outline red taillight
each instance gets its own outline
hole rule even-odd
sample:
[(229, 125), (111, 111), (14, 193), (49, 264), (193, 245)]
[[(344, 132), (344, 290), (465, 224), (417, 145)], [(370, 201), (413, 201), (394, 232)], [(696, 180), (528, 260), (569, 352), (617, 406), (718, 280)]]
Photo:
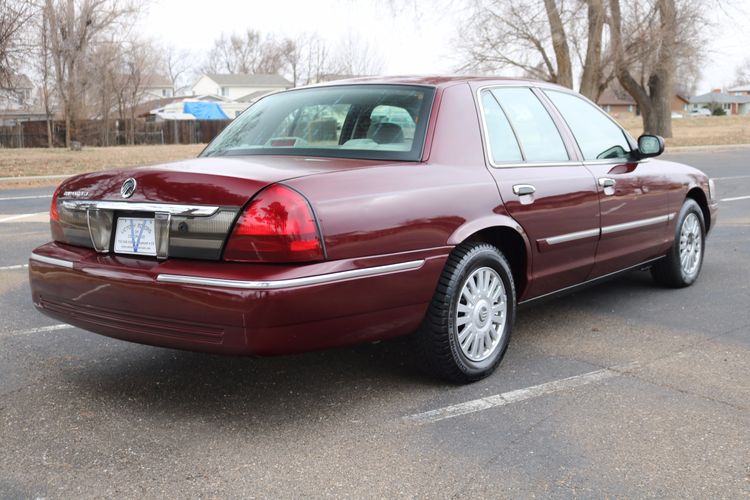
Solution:
[(313, 211), (305, 198), (293, 189), (277, 184), (269, 187), (259, 193), (246, 208), (237, 221), (227, 244), (224, 254), (225, 260), (247, 262), (301, 262), (323, 260), (324, 256), (321, 238)]
[(59, 222), (59, 214), (57, 206), (59, 192), (60, 191), (56, 189), (53, 195), (50, 207), (50, 221)]
[(60, 220), (58, 209), (58, 202), (59, 190), (55, 190), (52, 199), (50, 207), (50, 224), (51, 236), (54, 241), (65, 242), (65, 237)]

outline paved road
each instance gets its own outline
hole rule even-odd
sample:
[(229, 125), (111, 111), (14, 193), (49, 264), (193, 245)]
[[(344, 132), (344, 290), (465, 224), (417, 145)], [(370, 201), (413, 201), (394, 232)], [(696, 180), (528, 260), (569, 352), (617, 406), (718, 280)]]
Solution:
[[(224, 358), (128, 344), (71, 328), (44, 330), (55, 323), (33, 311), (25, 268), (0, 269), (0, 497), (346, 496), (351, 497), (429, 496), (434, 497), (604, 496), (747, 497), (750, 491), (750, 198), (722, 202), (719, 222), (709, 240), (703, 273), (697, 285), (678, 291), (655, 288), (647, 273), (636, 273), (587, 291), (523, 310), (504, 363), (492, 378), (461, 388), (437, 383), (414, 370), (405, 340), (275, 359)], [(45, 215), (6, 220), (14, 216), (45, 212), (51, 189), (0, 190), (0, 267), (22, 265), (31, 249), (49, 238)], [(674, 154), (673, 158), (704, 168), (716, 181), (721, 199), (750, 196), (749, 151)]]

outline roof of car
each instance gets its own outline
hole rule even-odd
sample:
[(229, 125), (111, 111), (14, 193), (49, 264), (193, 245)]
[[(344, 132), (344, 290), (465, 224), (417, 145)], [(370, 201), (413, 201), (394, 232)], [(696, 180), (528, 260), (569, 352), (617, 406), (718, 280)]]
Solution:
[(557, 87), (557, 85), (546, 82), (539, 81), (521, 78), (490, 76), (442, 75), (419, 76), (409, 75), (404, 75), (400, 76), (371, 76), (331, 81), (319, 84), (323, 86), (349, 84), (393, 84), (416, 85), (425, 85), (439, 87), (446, 87), (458, 83), (479, 82), (477, 83), (490, 82), (518, 83), (523, 85), (540, 84), (547, 86)]

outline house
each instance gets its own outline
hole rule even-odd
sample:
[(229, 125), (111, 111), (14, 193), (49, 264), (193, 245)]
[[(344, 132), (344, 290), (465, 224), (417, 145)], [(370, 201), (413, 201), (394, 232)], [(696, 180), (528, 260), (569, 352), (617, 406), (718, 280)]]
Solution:
[(21, 74), (12, 76), (8, 85), (4, 86), (0, 86), (0, 109), (9, 110), (18, 110), (28, 108), (33, 102), (34, 86), (30, 79), (26, 75)]
[(143, 91), (143, 98), (140, 100), (143, 102), (155, 99), (168, 98), (174, 96), (175, 92), (171, 81), (165, 76), (153, 74), (144, 76), (142, 85)]
[(727, 91), (730, 95), (739, 96), (746, 95), (744, 96), (750, 95), (750, 84), (744, 84), (746, 85), (742, 85), (731, 88)]
[(750, 113), (750, 95), (733, 95), (728, 93), (724, 93), (719, 89), (715, 89), (710, 92), (690, 98), (690, 109), (693, 110), (709, 107), (708, 108), (720, 107), (729, 115), (745, 115)]
[(209, 73), (201, 75), (192, 88), (192, 95), (215, 95), (234, 100), (240, 99), (261, 91), (268, 93), (291, 88), (293, 84), (279, 74), (220, 74)]
[(681, 94), (676, 94), (672, 97), (671, 104), (671, 111), (674, 113), (680, 113), (680, 114), (689, 112), (690, 106), (690, 102), (689, 98)]
[(616, 93), (609, 88), (602, 93), (596, 103), (606, 112), (615, 117), (620, 117), (626, 114), (634, 115), (637, 111), (637, 105), (630, 95), (624, 93), (620, 94)]

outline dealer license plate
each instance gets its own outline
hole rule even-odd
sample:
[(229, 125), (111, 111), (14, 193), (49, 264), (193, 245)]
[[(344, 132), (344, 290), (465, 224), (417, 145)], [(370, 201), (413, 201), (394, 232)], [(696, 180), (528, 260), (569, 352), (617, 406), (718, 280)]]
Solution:
[(120, 217), (117, 222), (115, 237), (114, 251), (117, 253), (156, 256), (155, 228), (153, 218), (140, 218)]

